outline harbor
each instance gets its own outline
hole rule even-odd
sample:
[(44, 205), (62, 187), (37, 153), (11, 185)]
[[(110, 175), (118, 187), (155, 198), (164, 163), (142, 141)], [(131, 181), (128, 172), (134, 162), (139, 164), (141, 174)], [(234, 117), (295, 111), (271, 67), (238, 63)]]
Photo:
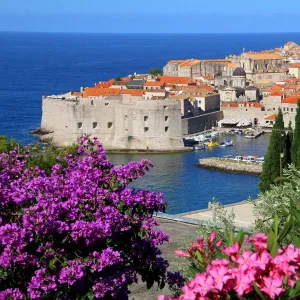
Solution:
[[(258, 192), (258, 184), (259, 180), (258, 176), (240, 173), (223, 172), (198, 167), (199, 160), (215, 157), (223, 158), (230, 155), (234, 158), (237, 156), (256, 156), (260, 158), (264, 156), (269, 142), (269, 134), (264, 134), (256, 139), (246, 139), (244, 135), (221, 133), (214, 139), (221, 142), (229, 138), (233, 141), (234, 146), (222, 147), (217, 146), (213, 147), (206, 146), (204, 150), (200, 150), (182, 153), (174, 153), (165, 155), (150, 153), (138, 153), (108, 154), (109, 159), (116, 165), (124, 164), (130, 161), (137, 161), (143, 158), (149, 159), (153, 162), (154, 166), (144, 177), (132, 183), (132, 187), (156, 191), (164, 193), (165, 200), (168, 202), (167, 214), (175, 215), (205, 209), (207, 209), (208, 203), (215, 199), (223, 205), (227, 205), (244, 201), (250, 197), (256, 199)], [(245, 165), (249, 167), (251, 163)]]

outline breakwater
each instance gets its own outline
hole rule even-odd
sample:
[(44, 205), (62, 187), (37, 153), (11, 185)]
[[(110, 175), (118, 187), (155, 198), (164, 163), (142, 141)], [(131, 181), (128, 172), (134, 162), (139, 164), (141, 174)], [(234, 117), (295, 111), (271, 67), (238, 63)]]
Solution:
[(243, 162), (241, 162), (219, 158), (212, 157), (210, 158), (204, 158), (199, 160), (198, 166), (202, 168), (221, 171), (226, 172), (244, 174), (259, 176), (261, 174), (262, 170), (262, 165), (256, 164), (250, 164)]

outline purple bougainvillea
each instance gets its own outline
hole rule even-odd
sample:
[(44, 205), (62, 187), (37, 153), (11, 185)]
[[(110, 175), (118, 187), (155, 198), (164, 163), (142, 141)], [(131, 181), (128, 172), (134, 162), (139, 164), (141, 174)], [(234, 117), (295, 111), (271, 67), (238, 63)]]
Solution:
[(157, 246), (168, 240), (168, 236), (156, 228), (157, 223), (153, 217), (154, 212), (164, 211), (166, 207), (162, 194), (141, 190), (132, 189), (128, 187), (129, 182), (142, 176), (152, 165), (150, 161), (146, 160), (117, 167), (112, 165), (106, 157), (102, 147), (97, 140), (84, 137), (79, 141), (78, 156), (57, 157), (57, 163), (53, 166), (50, 176), (37, 167), (26, 168), (26, 160), (33, 154), (16, 149), (8, 154), (0, 153), (0, 299), (21, 299), (25, 298), (40, 299), (44, 298), (51, 299), (127, 299), (129, 285), (141, 279), (150, 287), (156, 282), (161, 286), (165, 284), (168, 264), (160, 255), (160, 251)]

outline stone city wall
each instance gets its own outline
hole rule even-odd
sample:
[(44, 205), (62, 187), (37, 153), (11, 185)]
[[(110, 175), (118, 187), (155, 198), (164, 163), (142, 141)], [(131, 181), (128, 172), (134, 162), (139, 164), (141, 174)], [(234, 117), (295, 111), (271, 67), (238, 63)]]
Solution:
[(77, 141), (80, 136), (87, 134), (98, 137), (106, 150), (117, 149), (146, 150), (170, 151), (183, 149), (181, 121), (181, 116), (180, 103), (174, 100), (146, 100), (140, 97), (133, 97), (128, 95), (113, 97), (101, 97), (94, 99), (85, 99), (81, 98), (73, 99), (56, 99), (43, 97), (43, 112), (41, 128), (47, 131), (52, 131), (52, 144), (59, 146), (69, 145)]

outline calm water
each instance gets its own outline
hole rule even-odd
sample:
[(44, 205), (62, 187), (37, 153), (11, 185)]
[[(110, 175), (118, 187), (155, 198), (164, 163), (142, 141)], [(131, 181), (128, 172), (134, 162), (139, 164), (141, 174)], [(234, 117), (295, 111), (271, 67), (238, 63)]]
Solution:
[[(124, 76), (134, 72), (145, 73), (152, 67), (162, 67), (169, 59), (192, 58), (220, 58), (231, 53), (237, 54), (241, 53), (243, 47), (247, 50), (258, 50), (281, 46), (290, 39), (300, 44), (300, 34), (295, 33), (285, 34), (236, 34), (150, 35), (136, 34), (132, 35), (112, 34), (56, 34), (34, 33), (0, 33), (0, 134), (5, 134), (24, 143), (34, 142), (36, 138), (28, 134), (29, 130), (39, 126), (41, 117), (41, 96), (61, 93), (72, 90), (79, 90), (80, 86), (91, 86), (97, 81), (102, 81), (118, 76)], [(234, 175), (201, 170), (195, 166), (199, 157), (212, 154), (208, 152), (165, 155), (153, 155), (148, 158), (153, 160), (156, 166), (137, 186), (163, 191), (170, 204), (169, 212), (179, 212), (206, 207), (209, 200), (214, 196), (225, 203), (240, 201), (257, 194), (257, 177)], [(229, 151), (234, 151), (238, 154), (248, 153), (262, 155), (265, 151), (267, 141), (265, 136), (255, 141), (248, 141), (242, 140), (231, 150), (217, 149), (213, 155), (225, 154)], [(112, 157), (118, 163), (138, 159), (137, 155), (124, 155)]]
[[(266, 134), (255, 140), (249, 140), (242, 136), (229, 136), (236, 144), (232, 147), (222, 148), (218, 147), (203, 151), (199, 151), (166, 155), (160, 154), (119, 154), (109, 155), (111, 161), (117, 164), (124, 164), (129, 161), (133, 160), (135, 161), (145, 157), (149, 159), (154, 163), (154, 167), (148, 172), (146, 176), (131, 184), (137, 188), (141, 188), (164, 192), (165, 198), (169, 204), (168, 213), (181, 213), (199, 209), (207, 208), (207, 204), (214, 196), (219, 203), (228, 204), (246, 200), (249, 196), (256, 197), (258, 193), (258, 177), (253, 176), (225, 173), (202, 169), (196, 166), (200, 158), (215, 156), (236, 155), (251, 155), (264, 156), (269, 140), (269, 135)], [(219, 139), (223, 141), (226, 137), (222, 134)]]

